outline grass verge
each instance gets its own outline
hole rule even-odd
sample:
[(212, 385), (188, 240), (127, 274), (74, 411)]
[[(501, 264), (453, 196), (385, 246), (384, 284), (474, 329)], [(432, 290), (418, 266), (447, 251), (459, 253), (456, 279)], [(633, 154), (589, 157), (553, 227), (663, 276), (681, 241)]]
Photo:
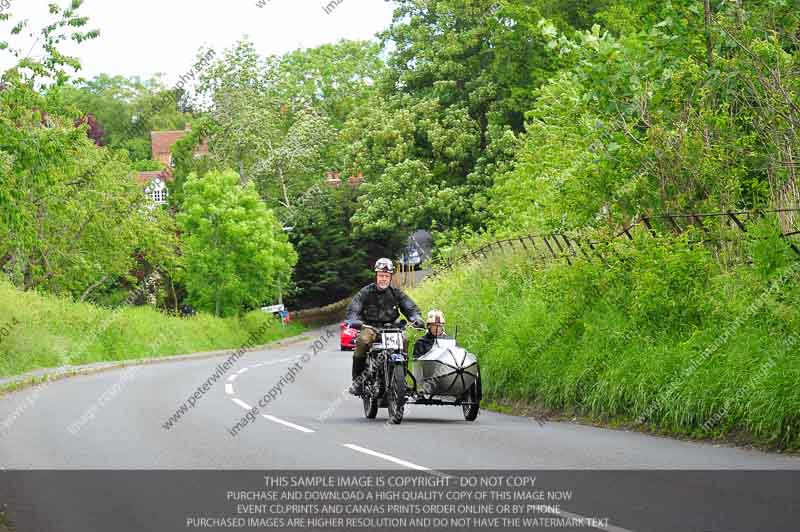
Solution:
[(484, 395), (489, 405), (530, 404), (541, 414), (559, 412), (606, 424), (693, 439), (723, 439), (775, 449), (800, 450), (800, 308), (800, 266), (783, 241), (754, 240), (747, 250), (754, 264), (724, 268), (708, 249), (679, 240), (646, 238), (613, 243), (607, 252), (608, 266), (599, 261), (541, 264), (524, 255), (496, 257), (459, 268), (410, 292), (422, 308), (443, 308), (451, 335), (458, 325), (458, 342), (477, 354), (481, 363)]
[(241, 347), (252, 334), (262, 331), (253, 341), (259, 345), (299, 334), (306, 328), (295, 322), (284, 327), (271, 315), (255, 311), (240, 317), (220, 319), (202, 313), (187, 319), (168, 316), (150, 307), (129, 307), (113, 310), (31, 292), (23, 293), (4, 281), (0, 281), (0, 377), (19, 375), (36, 369), (135, 359), (153, 358)]

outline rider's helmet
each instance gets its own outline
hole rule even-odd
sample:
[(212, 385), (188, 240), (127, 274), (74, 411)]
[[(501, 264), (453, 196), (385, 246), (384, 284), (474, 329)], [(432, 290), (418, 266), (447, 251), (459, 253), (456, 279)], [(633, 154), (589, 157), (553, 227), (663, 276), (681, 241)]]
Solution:
[(395, 272), (393, 263), (390, 259), (386, 258), (381, 258), (376, 261), (374, 268), (374, 272), (386, 272), (392, 274)]
[(445, 320), (443, 312), (441, 310), (433, 309), (428, 312), (427, 316), (426, 325), (438, 324), (445, 325)]

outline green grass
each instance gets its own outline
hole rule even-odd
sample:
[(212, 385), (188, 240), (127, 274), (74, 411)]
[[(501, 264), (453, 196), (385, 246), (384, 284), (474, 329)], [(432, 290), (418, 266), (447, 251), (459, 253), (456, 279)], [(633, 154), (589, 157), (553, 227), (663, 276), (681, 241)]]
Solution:
[(255, 342), (263, 344), (282, 338), (300, 334), (305, 328), (299, 324), (291, 324), (285, 328), (272, 316), (258, 311), (236, 318), (223, 319), (201, 314), (190, 318), (180, 318), (168, 316), (150, 307), (128, 307), (115, 311), (105, 308), (32, 292), (24, 293), (0, 280), (0, 336), (5, 323), (7, 333), (0, 337), (0, 376), (14, 376), (34, 369), (59, 367), (65, 364), (76, 365), (105, 361), (117, 361), (142, 358), (154, 358), (198, 352), (237, 348), (246, 342), (250, 334), (258, 330), (265, 322), (271, 324)]
[(786, 245), (768, 247), (758, 242), (749, 249), (755, 265), (724, 270), (707, 250), (678, 241), (661, 241), (643, 237), (632, 243), (620, 242), (614, 245), (619, 256), (607, 268), (598, 261), (591, 263), (537, 265), (523, 256), (499, 257), (459, 268), (410, 292), (424, 310), (435, 307), (445, 310), (449, 334), (458, 326), (459, 342), (478, 355), (482, 367), (484, 395), (488, 402), (524, 401), (606, 422), (626, 424), (685, 437), (738, 439), (769, 447), (796, 450), (800, 447), (800, 277), (797, 273), (770, 292), (767, 288), (798, 260), (785, 252)]

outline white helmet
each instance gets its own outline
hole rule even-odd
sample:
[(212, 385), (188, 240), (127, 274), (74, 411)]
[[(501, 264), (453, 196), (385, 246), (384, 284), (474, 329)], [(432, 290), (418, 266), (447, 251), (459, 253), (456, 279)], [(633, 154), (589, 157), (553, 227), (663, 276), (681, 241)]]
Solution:
[(445, 320), (443, 312), (441, 310), (433, 309), (428, 312), (427, 316), (426, 325), (434, 324), (435, 323), (443, 325), (445, 324)]
[(374, 268), (374, 272), (386, 272), (392, 274), (395, 272), (393, 263), (390, 259), (386, 258), (381, 258), (376, 261)]

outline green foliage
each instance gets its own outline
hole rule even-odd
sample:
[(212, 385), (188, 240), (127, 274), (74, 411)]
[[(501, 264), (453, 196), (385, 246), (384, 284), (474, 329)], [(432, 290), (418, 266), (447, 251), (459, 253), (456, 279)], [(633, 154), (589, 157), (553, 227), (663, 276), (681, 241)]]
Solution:
[(178, 272), (178, 279), (185, 284), (189, 293), (189, 300), (196, 308), (205, 309), (217, 316), (237, 314), (243, 306), (254, 308), (277, 299), (282, 286), (287, 286), (297, 257), (273, 212), (264, 205), (251, 182), (241, 187), (237, 173), (213, 171), (202, 177), (190, 174), (184, 185), (183, 211), (177, 216), (183, 234), (182, 260), (183, 270)]
[[(131, 307), (112, 312), (107, 309), (84, 303), (75, 303), (67, 299), (32, 292), (22, 293), (0, 278), (0, 313), (6, 318), (15, 318), (19, 323), (0, 344), (0, 377), (16, 375), (37, 369), (61, 367), (65, 362), (74, 365), (145, 358), (153, 358), (207, 351), (238, 348), (265, 323), (272, 323), (257, 340), (259, 344), (298, 334), (304, 329), (300, 324), (294, 324), (284, 327), (272, 315), (257, 311), (238, 317), (219, 319), (206, 314), (199, 314), (191, 318), (168, 317), (149, 307)], [(86, 344), (87, 339), (96, 336), (94, 340)]]
[(42, 288), (54, 293), (85, 297), (98, 284), (128, 275), (135, 265), (135, 254), (145, 258), (155, 267), (167, 264), (175, 246), (171, 220), (160, 211), (151, 211), (146, 208), (146, 200), (124, 156), (96, 146), (70, 119), (47, 113), (48, 101), (24, 84), (10, 83), (0, 94), (0, 152), (5, 163), (0, 181), (0, 257), (4, 257), (3, 268), (17, 286), (25, 289)]
[(125, 150), (132, 161), (150, 160), (151, 155), (150, 131), (167, 130), (182, 130), (191, 116), (179, 109), (180, 95), (174, 91), (166, 88), (162, 79), (158, 76), (144, 82), (137, 77), (129, 78), (102, 74), (89, 81), (81, 79), (73, 83), (49, 91), (48, 97), (59, 109), (60, 114), (78, 117), (90, 113), (95, 116), (105, 132), (105, 141), (110, 148)]
[(375, 245), (354, 236), (350, 219), (356, 207), (356, 197), (358, 193), (347, 187), (336, 189), (323, 185), (317, 185), (300, 199), (289, 213), (286, 222), (292, 228), (288, 236), (299, 257), (294, 272), (295, 289), (286, 302), (292, 308), (319, 307), (351, 296), (375, 276), (371, 266), (378, 257), (387, 254), (386, 249), (375, 249)]
[(781, 238), (782, 231), (777, 219), (769, 218), (764, 218), (751, 225), (748, 231), (748, 245), (750, 257), (752, 258), (755, 271), (765, 280), (773, 277), (776, 273), (788, 267), (795, 261), (797, 256), (792, 250), (789, 245), (792, 241), (791, 237)]
[[(243, 41), (227, 51), (204, 72), (200, 85), (201, 94), (213, 100), (207, 129), (212, 155), (218, 165), (237, 169), (242, 184), (254, 179), (262, 196), (272, 208), (290, 208), (294, 200), (315, 183), (332, 162), (331, 148), (336, 136), (329, 113), (333, 113), (335, 122), (341, 122), (352, 106), (354, 97), (367, 92), (366, 81), (355, 79), (356, 73), (368, 79), (372, 67), (367, 65), (367, 57), (376, 53), (373, 47), (345, 41), (338, 44), (308, 51), (297, 51), (280, 58), (274, 57), (260, 58), (249, 41)], [(360, 57), (348, 59), (348, 53), (355, 53)], [(324, 64), (329, 58), (334, 64)], [(311, 72), (300, 69), (310, 67)]]
[(379, 55), (380, 51), (377, 43), (366, 41), (352, 41), (342, 40), (335, 44), (324, 44), (316, 48), (295, 50), (281, 57), (277, 76), (279, 80), (277, 89), (284, 102), (300, 102), (320, 111), (331, 119), (334, 128), (340, 129), (347, 118), (376, 91), (376, 82), (384, 76), (385, 66)]
[[(12, 28), (7, 37), (0, 40), (0, 52), (5, 52), (13, 56), (16, 65), (4, 72), (0, 80), (12, 83), (19, 82), (37, 87), (58, 86), (63, 84), (70, 78), (67, 69), (78, 71), (81, 67), (78, 57), (62, 54), (64, 40), (78, 44), (99, 37), (99, 30), (80, 31), (88, 22), (88, 18), (79, 13), (84, 0), (72, 0), (68, 8), (64, 9), (54, 3), (49, 4), (49, 14), (53, 16), (53, 20), (38, 31), (31, 31), (26, 37), (34, 42), (32, 46), (15, 47), (13, 40), (28, 30), (28, 19), (19, 20)], [(12, 14), (1, 14), (0, 24), (14, 19)]]
[(276, 135), (274, 139), (266, 138), (266, 148), (261, 159), (255, 164), (254, 169), (262, 196), (272, 204), (277, 203), (284, 209), (292, 208), (294, 199), (302, 196), (318, 180), (324, 169), (328, 167), (325, 154), (333, 141), (334, 132), (328, 118), (308, 108), (295, 113), (294, 120), (285, 133)]
[(745, 267), (723, 272), (711, 254), (701, 246), (691, 246), (684, 241), (643, 238), (616, 246), (617, 255), (607, 250), (608, 268), (598, 261), (542, 265), (523, 255), (500, 257), (457, 269), (412, 291), (412, 295), (422, 308), (443, 308), (450, 333), (458, 326), (459, 342), (477, 355), (481, 363), (484, 395), (488, 401), (523, 400), (549, 408), (578, 413), (601, 421), (610, 419), (634, 423), (643, 416), (649, 429), (696, 437), (736, 436), (761, 444), (793, 449), (800, 449), (800, 390), (795, 386), (800, 375), (800, 313), (793, 303), (800, 294), (796, 257), (792, 263), (795, 269), (777, 268), (767, 278), (757, 272), (767, 265), (756, 255), (756, 270)]
[[(505, 171), (517, 147), (517, 135), (524, 129), (523, 116), (534, 100), (535, 90), (553, 70), (556, 62), (543, 51), (546, 39), (530, 31), (539, 19), (538, 10), (522, 2), (504, 1), (405, 0), (398, 3), (391, 27), (381, 34), (385, 47), (392, 46), (388, 58), (389, 70), (381, 84), (381, 95), (355, 112), (343, 130), (350, 172), (363, 171), (367, 180), (375, 183), (373, 191), (390, 190), (396, 194), (396, 202), (381, 201), (380, 209), (365, 202), (355, 218), (358, 228), (367, 235), (375, 227), (399, 232), (408, 227), (422, 227), (447, 232), (466, 227), (477, 229), (484, 227), (490, 208), (486, 193), (496, 173)], [(423, 188), (434, 190), (423, 206), (407, 211), (403, 207), (416, 204)]]
[(380, 179), (363, 185), (364, 193), (359, 199), (359, 208), (352, 218), (359, 234), (370, 236), (380, 234), (406, 235), (419, 227), (427, 227), (437, 222), (446, 227), (452, 227), (456, 221), (465, 218), (469, 205), (457, 188), (437, 183), (424, 163), (414, 160), (408, 160), (388, 168)]
[(221, 163), (213, 157), (195, 157), (195, 150), (202, 142), (210, 136), (212, 127), (211, 119), (204, 117), (193, 123), (190, 131), (173, 145), (171, 152), (174, 168), (172, 172), (175, 181), (168, 184), (170, 204), (177, 208), (182, 206), (185, 180), (192, 174), (202, 177), (212, 170), (221, 170)]
[(536, 91), (535, 103), (527, 114), (527, 128), (511, 171), (498, 173), (489, 196), (493, 218), (488, 226), (497, 233), (615, 226), (643, 211), (719, 210), (767, 206), (796, 206), (777, 192), (792, 182), (792, 166), (800, 145), (795, 132), (800, 122), (797, 105), (800, 88), (791, 72), (796, 69), (798, 15), (788, 13), (784, 2), (738, 7), (731, 3), (715, 5), (711, 34), (712, 56), (706, 54), (703, 3), (684, 1), (663, 3), (646, 1), (634, 4), (598, 3), (590, 10), (599, 24), (577, 31), (564, 25), (564, 17), (555, 24), (542, 19), (534, 30), (561, 69)]

